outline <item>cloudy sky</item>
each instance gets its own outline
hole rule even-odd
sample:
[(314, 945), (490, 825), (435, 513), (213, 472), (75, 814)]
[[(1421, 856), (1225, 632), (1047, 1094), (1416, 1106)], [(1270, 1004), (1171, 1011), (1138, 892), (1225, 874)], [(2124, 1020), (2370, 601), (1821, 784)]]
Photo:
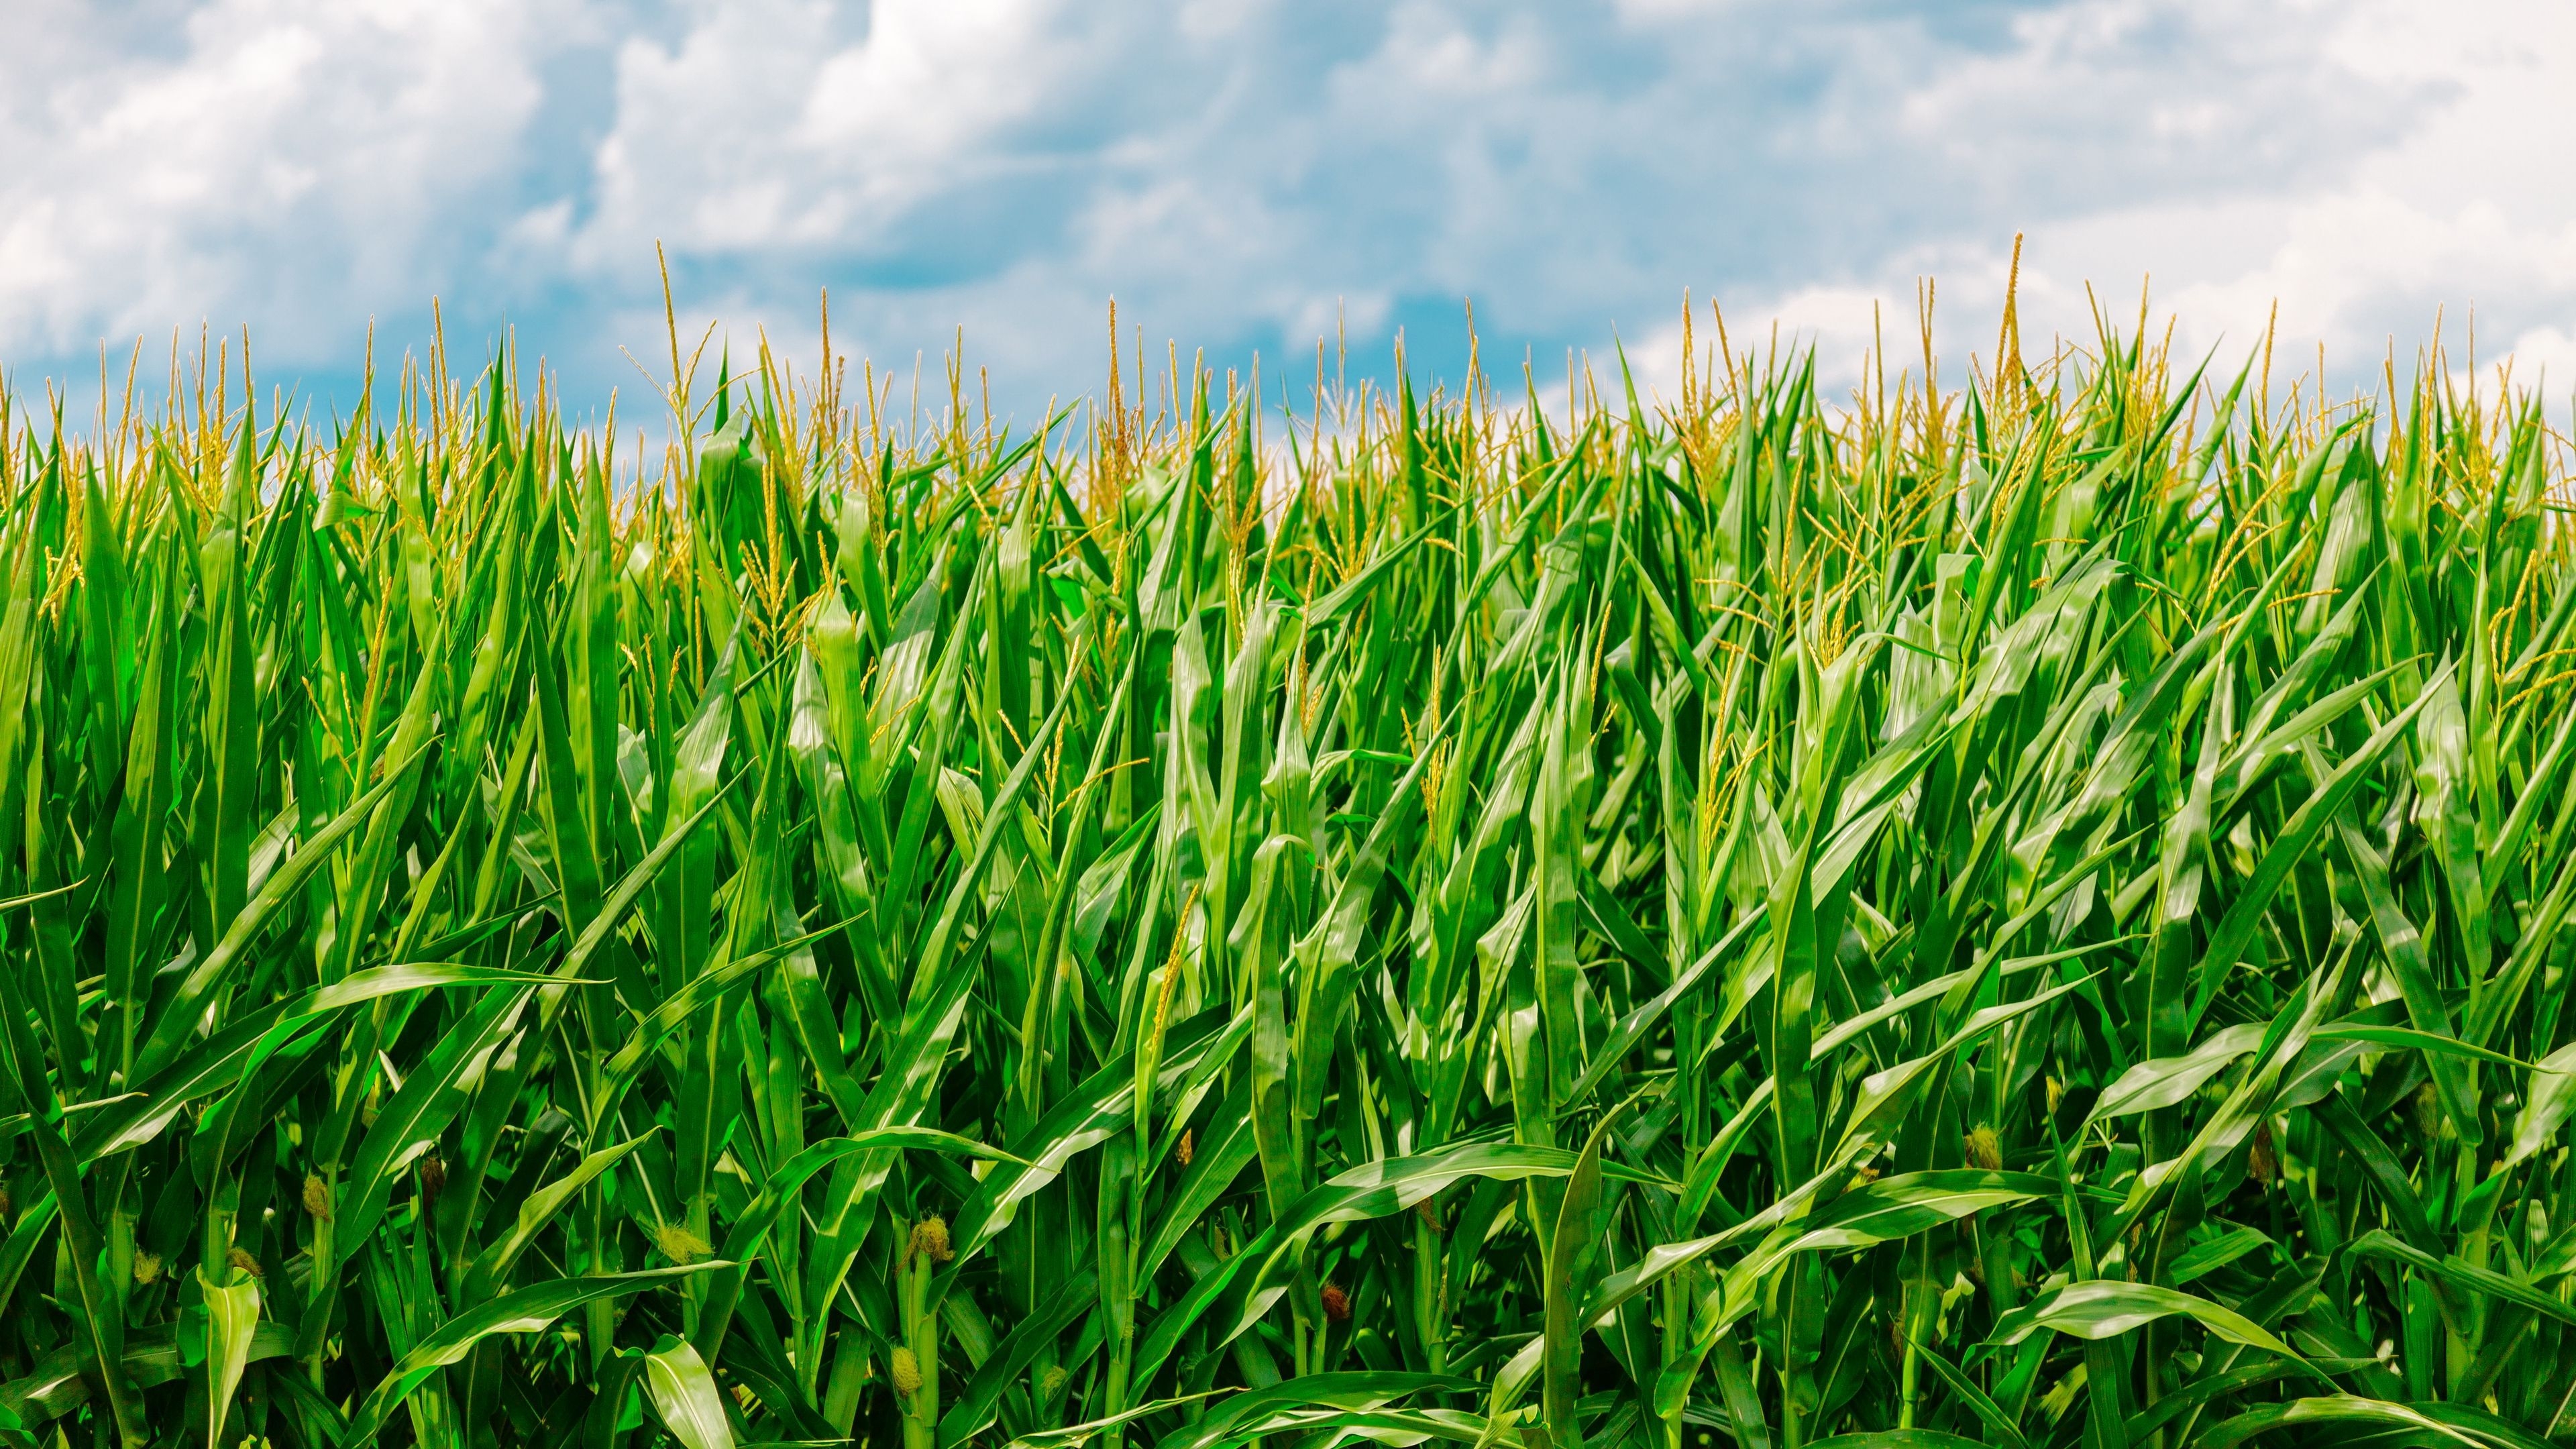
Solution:
[(904, 369), (963, 335), (1001, 405), (1025, 416), (1100, 379), (1107, 300), (1151, 339), (1309, 379), (1317, 340), (1345, 328), (1355, 370), (1380, 373), (1399, 329), (1420, 372), (1457, 373), (1471, 300), (1489, 364), (1624, 344), (1650, 376), (1670, 371), (1683, 290), (1724, 305), (1739, 342), (1776, 319), (1848, 376), (1883, 299), (1892, 333), (1910, 326), (1917, 277), (1938, 277), (1944, 353), (1990, 350), (2013, 234), (2026, 231), (2025, 332), (2086, 328), (2086, 282), (2130, 317), (2144, 276), (2189, 346), (2251, 347), (2276, 300), (2285, 344), (2325, 347), (2352, 382), (2428, 339), (2439, 307), (2457, 353), (2473, 307), (2482, 360), (2512, 349), (2559, 394), (2576, 381), (2576, 11), (2561, 0), (1952, 0), (1393, 0), (876, 0), (139, 0), (95, 6), (0, 0), (0, 363), (23, 393), (146, 340), (148, 376), (177, 329), (250, 327), (265, 380), (345, 408), (370, 318), (387, 355), (426, 338), (436, 296), (451, 339), (479, 354), (507, 326), (582, 399), (643, 385), (627, 357), (665, 353), (654, 242), (667, 245), (684, 328), (720, 319), (738, 353), (761, 327), (792, 357), (812, 358), (818, 294), (829, 287), (836, 346)]

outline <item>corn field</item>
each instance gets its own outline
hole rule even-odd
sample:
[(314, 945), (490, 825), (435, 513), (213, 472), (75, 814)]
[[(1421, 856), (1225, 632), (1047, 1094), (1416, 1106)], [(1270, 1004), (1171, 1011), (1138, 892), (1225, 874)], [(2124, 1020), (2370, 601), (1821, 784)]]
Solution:
[(1805, 355), (1711, 347), (1664, 398), (1605, 373), (1426, 393), (1319, 387), (1305, 415), (1188, 363), (1115, 359), (1097, 403), (1006, 430), (954, 366), (926, 409), (876, 372), (671, 357), (652, 444), (583, 423), (506, 349), (479, 371), (430, 354), (339, 421), (262, 400), (231, 345), (184, 357), (163, 401), (74, 420), (18, 402), (0, 430), (0, 1056), (0, 1442), (40, 1445), (879, 1447), (1731, 1449), (2576, 1444), (2576, 1021), (2569, 1020), (2576, 647), (2565, 440), (2536, 400), (2428, 363), (2351, 399), (2114, 336), (1945, 389), (1923, 358), (1828, 405)]

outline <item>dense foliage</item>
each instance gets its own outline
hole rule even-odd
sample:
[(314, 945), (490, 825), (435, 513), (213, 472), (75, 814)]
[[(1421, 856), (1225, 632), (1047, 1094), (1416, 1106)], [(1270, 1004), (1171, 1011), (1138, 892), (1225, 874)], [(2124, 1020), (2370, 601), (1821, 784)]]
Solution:
[(2563, 441), (2531, 405), (2424, 377), (2342, 406), (2116, 343), (1947, 393), (1914, 372), (1831, 410), (1793, 359), (1704, 361), (1663, 404), (1582, 379), (1555, 400), (1324, 393), (1322, 428), (1178, 367), (1014, 440), (956, 399), (915, 427), (843, 370), (798, 388), (770, 360), (712, 386), (674, 351), (667, 451), (617, 456), (506, 360), (467, 380), (433, 359), (343, 425), (281, 419), (221, 356), (201, 358), (160, 414), (8, 418), (0, 475), (0, 932), (2, 1436), (14, 1444), (561, 1445), (1248, 1443), (1787, 1449), (1850, 1433), (1901, 1446), (2416, 1442), (2515, 1447), (2576, 1435), (2569, 760), (2576, 715)]

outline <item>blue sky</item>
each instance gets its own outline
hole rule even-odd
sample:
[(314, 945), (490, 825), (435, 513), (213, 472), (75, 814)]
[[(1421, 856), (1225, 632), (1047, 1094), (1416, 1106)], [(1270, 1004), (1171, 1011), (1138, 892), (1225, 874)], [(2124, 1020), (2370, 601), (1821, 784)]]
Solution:
[(2292, 3), (2281, 0), (1628, 0), (1587, 6), (1562, 0), (1172, 0), (685, 3), (681, 0), (143, 0), (107, 7), (0, 0), (0, 362), (23, 394), (145, 341), (145, 377), (164, 374), (171, 332), (250, 327), (263, 380), (345, 407), (370, 318), (384, 358), (427, 336), (432, 296), (468, 354), (511, 325), (585, 410), (666, 354), (654, 242), (668, 247), (684, 332), (717, 320), (738, 355), (757, 335), (810, 367), (827, 286), (836, 347), (906, 372), (963, 333), (1001, 408), (1021, 417), (1099, 384), (1108, 298), (1149, 338), (1308, 383), (1318, 338), (1347, 335), (1354, 371), (1382, 375), (1399, 328), (1419, 372), (1456, 375), (1471, 298), (1489, 367), (1623, 344), (1649, 383), (1675, 375), (1681, 295), (1721, 302), (1739, 343), (1778, 322), (1838, 377), (1855, 376), (1879, 302), (1891, 335), (1910, 335), (1917, 277), (1937, 277), (1944, 354), (1990, 351), (2013, 234), (2025, 231), (2024, 331), (2089, 331), (2086, 283), (2129, 318), (2145, 275), (2185, 346), (2252, 347), (2276, 301), (2285, 346), (2324, 344), (2343, 379), (2360, 382), (2390, 345), (2411, 356), (2443, 309), (2457, 356), (2474, 306), (2482, 361), (2511, 350), (2562, 394), (2576, 378), (2576, 9), (2554, 0)]

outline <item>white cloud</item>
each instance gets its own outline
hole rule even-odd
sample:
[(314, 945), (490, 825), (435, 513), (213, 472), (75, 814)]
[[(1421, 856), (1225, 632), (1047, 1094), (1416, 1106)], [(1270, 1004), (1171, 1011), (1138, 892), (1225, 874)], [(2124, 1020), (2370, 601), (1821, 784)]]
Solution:
[[(2485, 357), (2526, 352), (2523, 381), (2546, 362), (2561, 379), (2576, 362), (2564, 319), (2576, 313), (2576, 175), (2559, 156), (2566, 94), (2576, 93), (2576, 12), (2544, 2), (2421, 7), (2386, 1), (2350, 7), (2205, 7), (2201, 37), (2236, 70), (2224, 92), (2268, 92), (2262, 99), (2192, 90), (2152, 103), (2128, 68), (2146, 6), (2119, 2), (2026, 19), (2012, 51), (1917, 91), (1905, 108), (1928, 125), (2005, 138), (2010, 168), (2054, 163), (2098, 172), (2087, 187), (2028, 187), (2020, 215), (1997, 208), (1990, 231), (1956, 233), (1950, 245), (1896, 251), (1843, 286), (1754, 293), (1737, 301), (1747, 313), (1790, 312), (1821, 337), (1819, 361), (1855, 373), (1872, 301), (1911, 321), (1914, 277), (1935, 270), (1943, 284), (1946, 344), (1991, 353), (2012, 229), (2029, 230), (2020, 308), (2033, 353), (2051, 332), (2089, 341), (2094, 294), (2124, 327), (2134, 327), (2138, 287), (2151, 277), (2157, 317), (2173, 316), (2179, 346), (2239, 359), (2257, 345), (2277, 302), (2280, 339), (2304, 358), (2322, 341), (2337, 388), (2370, 384), (2387, 347), (2405, 359), (2430, 340), (2439, 311), (2454, 360), (2463, 360), (2472, 307)], [(2336, 106), (2360, 139), (2308, 152), (2260, 124), (2285, 97), (2303, 106), (2338, 71), (2354, 88)], [(2084, 95), (2108, 95), (2148, 122), (2130, 133), (2054, 149), (2041, 115)], [(2152, 185), (2203, 144), (2257, 158), (2255, 166), (2228, 159), (2204, 186)], [(2145, 194), (2121, 200), (2123, 183)]]
[(98, 342), (211, 321), (219, 329), (257, 312), (266, 340), (294, 347), (318, 326), (338, 340), (364, 326), (364, 309), (390, 292), (416, 298), (462, 272), (478, 243), (466, 215), (507, 175), (513, 143), (541, 97), (532, 59), (562, 19), (559, 6), (510, 0), (436, 0), (319, 6), (276, 0), (225, 0), (204, 6), (124, 17), (68, 6), (16, 18), (25, 42), (0, 48), (0, 346), (12, 355), (77, 353)]
[(2187, 346), (2250, 345), (2277, 298), (2284, 338), (2327, 341), (2357, 377), (2394, 334), (2408, 348), (2443, 304), (2478, 307), (2481, 353), (2513, 343), (2576, 369), (2576, 172), (2554, 153), (2576, 77), (2576, 13), (2547, 0), (2418, 7), (2393, 0), (1976, 0), (1919, 8), (1850, 0), (1631, 0), (1597, 11), (1532, 0), (1254, 0), (1028, 0), (630, 0), (167, 1), (137, 12), (34, 9), (0, 45), (0, 357), (58, 367), (106, 337), (250, 320), (270, 360), (344, 369), (370, 310), (415, 336), (432, 290), (469, 338), (508, 314), (584, 388), (634, 384), (618, 345), (660, 351), (654, 241), (667, 243), (684, 311), (721, 305), (745, 353), (755, 327), (803, 338), (828, 283), (837, 341), (903, 367), (964, 330), (1006, 404), (1023, 414), (1100, 376), (1105, 300), (1147, 331), (1302, 377), (1314, 340), (1348, 319), (1358, 365), (1381, 368), (1390, 331), (1408, 328), (1416, 359), (1454, 373), (1464, 354), (1460, 299), (1474, 297), (1491, 364), (1624, 338), (1645, 376), (1668, 375), (1681, 290), (1724, 300), (1740, 346), (1778, 315), (1846, 383), (1869, 345), (1872, 302), (1911, 355), (1915, 278), (1940, 277), (1944, 352), (1990, 351), (2013, 232), (2030, 234), (2021, 283), (2026, 335), (2089, 331), (2093, 306), (2130, 319), (2147, 272)]

